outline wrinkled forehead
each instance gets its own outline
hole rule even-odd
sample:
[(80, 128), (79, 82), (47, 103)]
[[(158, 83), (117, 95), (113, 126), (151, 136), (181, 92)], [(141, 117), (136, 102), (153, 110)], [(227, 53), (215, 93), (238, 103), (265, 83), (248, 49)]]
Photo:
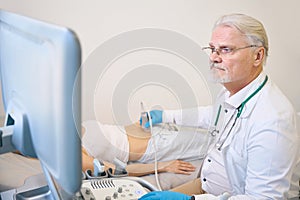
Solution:
[(211, 35), (211, 39), (209, 43), (210, 45), (219, 46), (229, 45), (234, 46), (245, 44), (249, 43), (248, 42), (247, 37), (239, 30), (233, 26), (225, 25), (219, 25), (214, 28)]

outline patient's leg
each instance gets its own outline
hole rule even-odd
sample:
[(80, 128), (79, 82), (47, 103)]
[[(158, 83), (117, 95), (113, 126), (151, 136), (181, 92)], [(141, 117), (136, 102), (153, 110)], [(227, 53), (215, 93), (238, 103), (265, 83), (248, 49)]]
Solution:
[(172, 189), (172, 191), (183, 193), (188, 195), (203, 194), (206, 192), (202, 189), (202, 185), (200, 179), (201, 178), (196, 178), (198, 179), (195, 179), (179, 186)]

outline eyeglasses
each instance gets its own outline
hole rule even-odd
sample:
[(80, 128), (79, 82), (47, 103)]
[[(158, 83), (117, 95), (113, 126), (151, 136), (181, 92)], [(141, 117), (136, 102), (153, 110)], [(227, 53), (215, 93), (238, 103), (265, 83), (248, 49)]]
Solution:
[(215, 47), (203, 47), (202, 50), (203, 50), (209, 55), (213, 54), (214, 52), (218, 55), (224, 56), (231, 55), (235, 52), (239, 50), (245, 49), (247, 48), (260, 47), (257, 45), (249, 45), (247, 46), (238, 48), (234, 48), (226, 47), (227, 46), (217, 48)]

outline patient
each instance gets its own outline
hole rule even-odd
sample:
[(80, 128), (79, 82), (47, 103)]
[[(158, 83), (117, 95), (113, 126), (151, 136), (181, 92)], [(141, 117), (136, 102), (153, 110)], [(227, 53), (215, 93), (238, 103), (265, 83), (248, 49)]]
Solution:
[[(158, 172), (169, 172), (188, 175), (196, 169), (189, 161), (200, 160), (205, 156), (207, 143), (207, 139), (206, 134), (193, 130), (177, 131), (171, 126), (165, 125), (153, 127), (152, 134), (143, 130), (139, 124), (133, 124), (128, 126), (104, 125), (94, 121), (90, 121), (83, 123), (82, 152), (83, 170), (89, 169), (93, 169), (93, 159), (96, 158), (103, 161), (107, 168), (110, 167), (114, 168), (114, 159), (116, 158), (122, 162), (127, 164), (126, 169), (130, 176), (141, 176), (154, 173), (155, 151), (158, 164)], [(202, 138), (199, 134), (203, 134)]]

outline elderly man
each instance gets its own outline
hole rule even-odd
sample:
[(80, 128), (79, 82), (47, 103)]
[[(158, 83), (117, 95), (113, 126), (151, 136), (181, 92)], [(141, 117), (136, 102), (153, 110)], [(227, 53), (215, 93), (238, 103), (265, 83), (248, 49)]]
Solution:
[(198, 126), (208, 129), (211, 136), (209, 149), (201, 169), (200, 178), (173, 191), (151, 192), (142, 197), (141, 200), (158, 199), (239, 199), (243, 200), (250, 199), (285, 199), (297, 196), (299, 191), (299, 178), (295, 177), (296, 166), (299, 161), (299, 137), (296, 130), (295, 119), (295, 113), (289, 101), (264, 72), (263, 68), (268, 54), (268, 39), (262, 23), (251, 17), (240, 14), (233, 14), (220, 17), (214, 26), (209, 46), (202, 49), (209, 52), (211, 79), (223, 85), (224, 89), (219, 94), (213, 107), (200, 107), (190, 114), (185, 114), (191, 111), (167, 110), (163, 111), (155, 110), (151, 111), (152, 123), (169, 122), (174, 122), (178, 124)]

